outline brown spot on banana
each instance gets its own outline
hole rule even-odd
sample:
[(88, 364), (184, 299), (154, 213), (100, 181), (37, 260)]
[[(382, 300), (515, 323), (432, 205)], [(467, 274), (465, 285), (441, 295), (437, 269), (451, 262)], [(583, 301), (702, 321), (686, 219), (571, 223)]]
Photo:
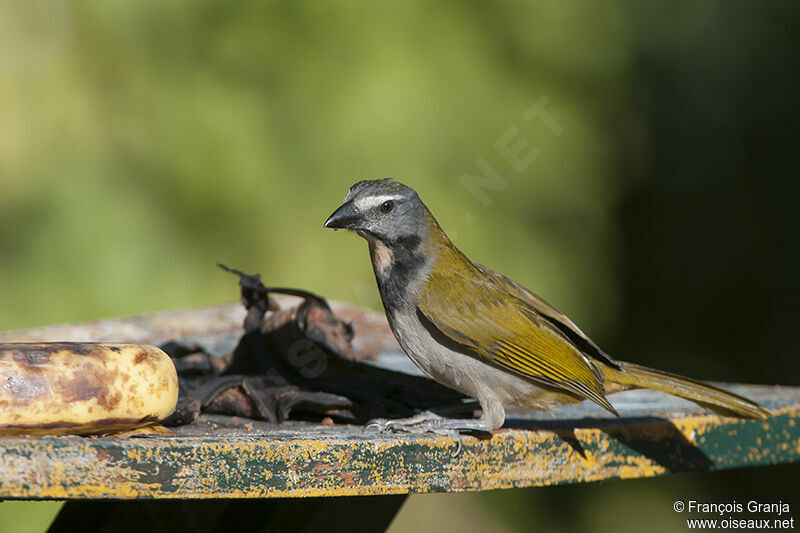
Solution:
[(138, 365), (142, 363), (147, 360), (147, 353), (143, 351), (137, 354), (134, 360), (134, 365)]
[[(69, 433), (86, 434), (130, 429), (162, 420), (173, 412), (178, 398), (178, 380), (174, 365), (169, 357), (157, 347), (141, 345), (74, 343), (52, 343), (42, 344), (13, 343), (0, 345), (0, 434), (36, 433), (61, 434)], [(154, 392), (146, 396), (137, 393), (146, 389)]]

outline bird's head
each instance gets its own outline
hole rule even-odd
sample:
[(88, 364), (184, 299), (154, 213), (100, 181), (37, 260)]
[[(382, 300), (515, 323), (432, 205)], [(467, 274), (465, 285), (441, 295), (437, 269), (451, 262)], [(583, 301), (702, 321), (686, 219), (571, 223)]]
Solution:
[(411, 188), (391, 179), (385, 179), (360, 181), (350, 188), (343, 204), (325, 222), (324, 227), (335, 229), (346, 229), (354, 231), (369, 241), (377, 241), (390, 248), (409, 242), (418, 242), (427, 234), (431, 216), (415, 191)]

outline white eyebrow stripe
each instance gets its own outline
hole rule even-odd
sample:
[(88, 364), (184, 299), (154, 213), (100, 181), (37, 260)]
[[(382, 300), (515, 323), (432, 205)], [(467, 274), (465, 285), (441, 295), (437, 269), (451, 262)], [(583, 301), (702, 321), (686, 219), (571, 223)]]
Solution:
[(361, 211), (365, 211), (377, 206), (388, 200), (392, 200), (396, 199), (396, 195), (382, 195), (378, 196), (374, 196), (359, 198), (354, 201), (355, 206)]

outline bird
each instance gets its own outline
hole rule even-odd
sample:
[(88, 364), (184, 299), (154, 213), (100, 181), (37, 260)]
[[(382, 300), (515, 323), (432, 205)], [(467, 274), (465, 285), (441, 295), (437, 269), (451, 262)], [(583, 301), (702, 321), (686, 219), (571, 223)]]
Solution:
[(648, 388), (679, 396), (722, 415), (764, 420), (770, 413), (751, 400), (691, 378), (614, 359), (606, 353), (569, 318), (526, 287), (468, 258), (453, 244), (414, 189), (390, 178), (358, 181), (349, 190), (342, 205), (325, 221), (324, 228), (352, 230), (367, 241), (371, 262), (388, 323), (401, 348), (422, 372), (437, 382), (477, 400), (481, 408), (480, 418), (450, 418), (426, 411), (404, 419), (376, 421), (378, 430), (396, 432), (490, 432), (504, 425), (507, 406), (521, 406), (545, 411), (560, 405), (588, 400), (619, 417), (607, 396), (627, 389)]

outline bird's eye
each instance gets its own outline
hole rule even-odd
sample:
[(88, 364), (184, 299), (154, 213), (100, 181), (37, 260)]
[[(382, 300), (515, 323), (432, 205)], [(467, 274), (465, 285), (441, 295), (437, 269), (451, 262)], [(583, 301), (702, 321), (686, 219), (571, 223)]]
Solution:
[(391, 200), (386, 200), (388, 201), (383, 202), (380, 207), (380, 211), (385, 214), (385, 213), (389, 213), (394, 207), (395, 203)]

